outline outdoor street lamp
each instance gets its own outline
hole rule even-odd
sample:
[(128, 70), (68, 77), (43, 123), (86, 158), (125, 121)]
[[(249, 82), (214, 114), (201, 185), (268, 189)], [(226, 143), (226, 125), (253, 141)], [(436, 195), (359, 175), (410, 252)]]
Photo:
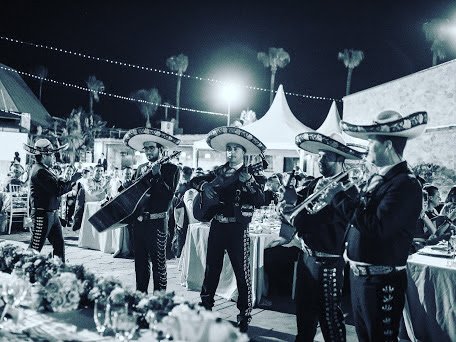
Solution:
[(223, 98), (227, 103), (227, 126), (230, 126), (231, 107), (231, 103), (233, 99), (237, 99), (238, 98), (240, 94), (239, 87), (233, 84), (229, 83), (226, 83), (222, 88), (222, 94)]

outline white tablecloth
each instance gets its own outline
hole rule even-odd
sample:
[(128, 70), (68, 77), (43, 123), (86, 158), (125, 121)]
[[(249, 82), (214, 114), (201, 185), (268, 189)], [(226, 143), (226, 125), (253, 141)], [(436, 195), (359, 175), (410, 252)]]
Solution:
[[(182, 265), (181, 280), (182, 284), (190, 290), (200, 291), (203, 284), (206, 259), (207, 246), (209, 233), (209, 225), (206, 223), (197, 223), (189, 225), (186, 240), (181, 257)], [(264, 273), (264, 250), (269, 243), (278, 238), (278, 234), (251, 234), (250, 235), (251, 242), (250, 247), (250, 260), (252, 284), (252, 301), (253, 305), (259, 302), (265, 290)], [(232, 267), (227, 252), (225, 256), (219, 283), (216, 294), (228, 300), (236, 300), (238, 296), (236, 281)]]
[(79, 232), (78, 246), (84, 248), (99, 250), (106, 253), (123, 254), (128, 254), (128, 245), (127, 241), (128, 235), (128, 231), (126, 227), (110, 230), (100, 233), (92, 226), (88, 220), (93, 214), (101, 208), (100, 202), (86, 202), (85, 205), (82, 221), (81, 228)]
[(414, 254), (409, 257), (407, 264), (408, 286), (406, 296), (406, 305), (404, 311), (404, 320), (409, 338), (413, 341), (439, 342), (452, 341), (456, 341), (456, 265), (452, 265), (450, 259)]

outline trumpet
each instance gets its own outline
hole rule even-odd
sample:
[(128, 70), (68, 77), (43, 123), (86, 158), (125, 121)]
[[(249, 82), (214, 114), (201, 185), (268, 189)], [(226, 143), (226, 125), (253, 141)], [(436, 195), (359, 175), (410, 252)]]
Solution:
[(282, 215), (289, 223), (293, 224), (296, 216), (304, 210), (310, 214), (316, 214), (329, 204), (322, 195), (326, 194), (327, 190), (336, 186), (342, 180), (348, 176), (349, 180), (348, 182), (342, 185), (342, 191), (346, 191), (354, 186), (361, 187), (366, 179), (365, 175), (366, 171), (365, 165), (361, 164), (353, 167), (341, 173), (335, 177), (326, 185), (321, 189), (311, 195), (305, 200), (299, 204), (291, 208), (284, 208), (282, 211)]

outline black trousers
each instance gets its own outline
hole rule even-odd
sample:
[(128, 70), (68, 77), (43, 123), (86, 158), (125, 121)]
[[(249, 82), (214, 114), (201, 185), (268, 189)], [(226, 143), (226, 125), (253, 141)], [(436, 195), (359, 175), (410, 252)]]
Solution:
[(341, 301), (343, 281), (343, 274), (344, 262), (342, 258), (316, 258), (302, 253), (298, 260), (297, 276), (296, 283), (296, 313), (298, 334), (295, 341), (313, 341), (315, 336), (318, 322), (320, 323), (320, 327), (325, 341), (346, 341), (346, 331), (343, 313), (341, 307)]
[(167, 231), (166, 227), (167, 223), (167, 219), (157, 219), (153, 220), (146, 220), (134, 223), (133, 231), (134, 233), (134, 252), (136, 283), (136, 289), (147, 294), (151, 272), (150, 265), (150, 261), (152, 264), (152, 270), (154, 291), (166, 290), (167, 282), (166, 257), (166, 251)]
[(355, 326), (359, 341), (362, 342), (367, 341), (371, 342), (380, 341), (397, 341), (399, 330), (400, 322), (405, 302), (405, 294), (407, 283), (407, 276), (405, 270), (384, 275), (372, 276), (355, 276), (351, 271), (351, 276), (350, 280), (351, 284), (352, 302)]
[(42, 249), (47, 238), (53, 247), (53, 255), (61, 258), (63, 262), (65, 262), (64, 245), (64, 240), (60, 220), (57, 211), (48, 212), (48, 211), (33, 209), (31, 212), (31, 216), (33, 224), (32, 238), (29, 247), (40, 252)]
[(240, 318), (250, 321), (252, 306), (252, 296), (250, 266), (249, 258), (250, 256), (250, 238), (248, 232), (248, 225), (237, 223), (223, 223), (213, 220), (211, 224), (208, 241), (206, 264), (205, 275), (201, 292), (201, 298), (203, 306), (209, 309), (213, 307), (215, 293), (218, 285), (223, 264), (224, 254), (226, 249), (233, 268), (236, 280), (239, 295), (238, 297), (237, 306), (240, 312)]
[(181, 255), (186, 239), (186, 237), (188, 229), (188, 225), (184, 225), (183, 227), (180, 227), (176, 225), (175, 227), (174, 236), (172, 243), (172, 249), (175, 256), (179, 258)]

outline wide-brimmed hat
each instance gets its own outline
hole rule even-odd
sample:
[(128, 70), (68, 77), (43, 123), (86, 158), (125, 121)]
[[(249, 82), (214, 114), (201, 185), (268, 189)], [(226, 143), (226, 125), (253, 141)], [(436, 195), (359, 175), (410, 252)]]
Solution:
[(300, 134), (296, 136), (295, 141), (296, 145), (300, 148), (310, 153), (317, 154), (321, 151), (327, 151), (335, 153), (342, 156), (347, 159), (361, 159), (364, 154), (352, 148), (348, 147), (343, 138), (340, 134), (334, 133), (329, 136), (316, 132), (306, 132)]
[(177, 138), (158, 129), (152, 128), (140, 127), (128, 131), (123, 138), (126, 145), (138, 151), (144, 151), (144, 142), (154, 142), (159, 144), (167, 148), (174, 148), (180, 144), (180, 140)]
[(209, 132), (206, 141), (210, 147), (217, 151), (222, 152), (226, 152), (226, 145), (229, 143), (234, 143), (240, 145), (245, 148), (246, 154), (260, 154), (266, 150), (266, 146), (257, 138), (250, 133), (238, 127), (223, 126), (214, 129)]
[(41, 138), (37, 140), (33, 146), (26, 144), (24, 144), (24, 150), (28, 153), (34, 155), (50, 155), (60, 151), (64, 150), (68, 147), (68, 143), (61, 146), (54, 148), (52, 144), (49, 140), (44, 138)]
[(372, 125), (357, 125), (342, 121), (340, 124), (343, 131), (347, 134), (354, 137), (365, 139), (372, 135), (394, 136), (408, 138), (410, 139), (418, 136), (423, 132), (428, 120), (427, 112), (423, 111), (413, 113), (404, 117), (400, 113), (390, 110), (380, 112), (374, 120)]

